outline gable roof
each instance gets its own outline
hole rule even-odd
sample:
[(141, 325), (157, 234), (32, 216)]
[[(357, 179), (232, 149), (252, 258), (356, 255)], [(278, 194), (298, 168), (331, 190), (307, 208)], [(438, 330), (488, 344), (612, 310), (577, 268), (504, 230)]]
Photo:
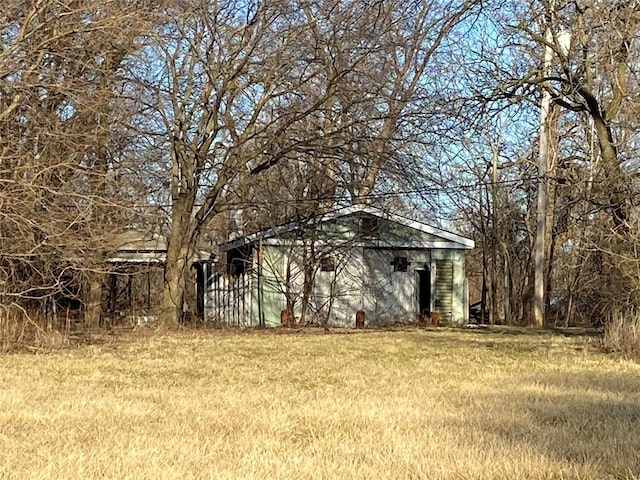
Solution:
[[(108, 263), (146, 264), (162, 264), (166, 262), (167, 246), (166, 238), (164, 236), (136, 229), (131, 229), (116, 235), (115, 244), (117, 248), (107, 260)], [(197, 251), (194, 257), (194, 262), (209, 262), (213, 260), (212, 256), (209, 252), (203, 251)]]
[[(412, 220), (397, 214), (391, 213), (369, 205), (357, 204), (321, 214), (317, 217), (320, 223), (330, 222), (339, 218), (360, 214), (368, 215), (393, 222), (398, 224), (442, 239), (445, 242), (425, 242), (421, 245), (407, 245), (406, 248), (447, 248), (470, 249), (474, 248), (475, 244), (473, 240), (454, 233), (418, 221)], [(279, 226), (263, 230), (247, 236), (240, 237), (219, 246), (220, 251), (226, 251), (243, 246), (271, 239), (278, 239), (282, 234), (294, 231), (300, 227), (299, 222), (292, 222)]]

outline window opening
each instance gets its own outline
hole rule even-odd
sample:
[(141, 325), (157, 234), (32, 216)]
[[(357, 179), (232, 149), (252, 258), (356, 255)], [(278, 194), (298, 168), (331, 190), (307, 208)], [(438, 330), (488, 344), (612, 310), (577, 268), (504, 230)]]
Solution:
[(332, 256), (325, 256), (321, 258), (320, 263), (320, 270), (324, 272), (332, 272), (336, 271), (336, 262), (334, 257)]
[(407, 272), (408, 270), (409, 263), (408, 261), (408, 257), (404, 256), (395, 256), (393, 261), (392, 264), (394, 268), (394, 272)]
[(379, 223), (377, 218), (371, 217), (365, 217), (361, 219), (360, 230), (361, 235), (367, 237), (372, 237), (377, 238), (379, 235)]

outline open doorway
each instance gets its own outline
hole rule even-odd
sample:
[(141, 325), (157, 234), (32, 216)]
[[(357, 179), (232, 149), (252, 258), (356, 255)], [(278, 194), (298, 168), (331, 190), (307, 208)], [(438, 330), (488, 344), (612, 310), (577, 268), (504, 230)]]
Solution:
[(417, 270), (418, 278), (418, 303), (420, 315), (429, 316), (431, 307), (431, 272), (427, 269), (422, 270)]

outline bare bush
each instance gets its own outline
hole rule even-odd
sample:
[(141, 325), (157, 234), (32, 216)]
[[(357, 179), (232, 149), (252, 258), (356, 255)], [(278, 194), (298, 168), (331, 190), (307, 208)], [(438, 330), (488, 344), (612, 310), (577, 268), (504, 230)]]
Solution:
[(617, 313), (612, 316), (611, 320), (606, 323), (603, 341), (603, 346), (605, 350), (622, 354), (633, 357), (640, 358), (640, 312), (636, 311), (631, 313)]
[[(130, 113), (121, 77), (124, 59), (136, 48), (134, 42), (144, 11), (129, 2), (61, 1), (46, 0), (35, 2), (3, 1), (3, 16), (0, 20), (0, 202), (0, 305), (14, 311), (9, 305), (19, 306), (17, 313), (2, 312), (6, 338), (33, 339), (37, 328), (28, 336), (22, 326), (39, 325), (47, 331), (47, 326), (61, 311), (78, 316), (96, 311), (88, 297), (97, 297), (106, 257), (113, 248), (114, 233), (127, 227), (134, 220), (131, 206), (138, 193), (130, 172), (140, 168), (131, 165), (127, 151), (136, 139), (126, 135), (120, 127)], [(87, 315), (91, 324), (97, 323), (100, 315)]]
[(11, 306), (0, 306), (0, 353), (6, 353), (19, 350), (47, 350), (61, 348), (69, 345), (69, 329), (62, 325), (61, 329), (53, 329), (50, 323), (46, 328), (47, 320), (43, 317), (38, 317), (34, 318), (28, 315), (25, 310), (12, 304)]

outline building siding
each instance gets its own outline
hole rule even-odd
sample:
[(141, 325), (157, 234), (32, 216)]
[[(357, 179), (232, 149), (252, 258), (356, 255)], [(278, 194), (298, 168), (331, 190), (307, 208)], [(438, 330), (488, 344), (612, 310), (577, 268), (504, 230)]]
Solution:
[[(300, 322), (302, 314), (301, 307), (304, 288), (304, 267), (311, 261), (314, 267), (312, 288), (305, 320), (310, 323), (334, 326), (355, 326), (355, 312), (364, 309), (367, 325), (377, 326), (415, 321), (428, 294), (429, 306), (423, 310), (440, 312), (442, 323), (464, 324), (466, 316), (464, 249), (460, 248), (434, 248), (429, 245), (439, 243), (441, 238), (389, 221), (381, 220), (379, 233), (366, 237), (358, 230), (361, 217), (349, 217), (319, 225), (307, 238), (299, 231), (291, 231), (269, 241), (253, 243), (252, 266), (249, 272), (251, 297), (250, 306), (251, 318), (243, 323), (255, 326), (279, 326), (281, 311), (287, 308), (287, 294), (294, 304), (294, 317)], [(336, 269), (324, 272), (320, 267), (323, 257), (331, 257)], [(414, 244), (424, 244), (430, 247), (416, 248)], [(451, 246), (451, 241), (441, 240)], [(420, 292), (428, 286), (428, 292)], [(404, 266), (397, 265), (399, 259)]]

